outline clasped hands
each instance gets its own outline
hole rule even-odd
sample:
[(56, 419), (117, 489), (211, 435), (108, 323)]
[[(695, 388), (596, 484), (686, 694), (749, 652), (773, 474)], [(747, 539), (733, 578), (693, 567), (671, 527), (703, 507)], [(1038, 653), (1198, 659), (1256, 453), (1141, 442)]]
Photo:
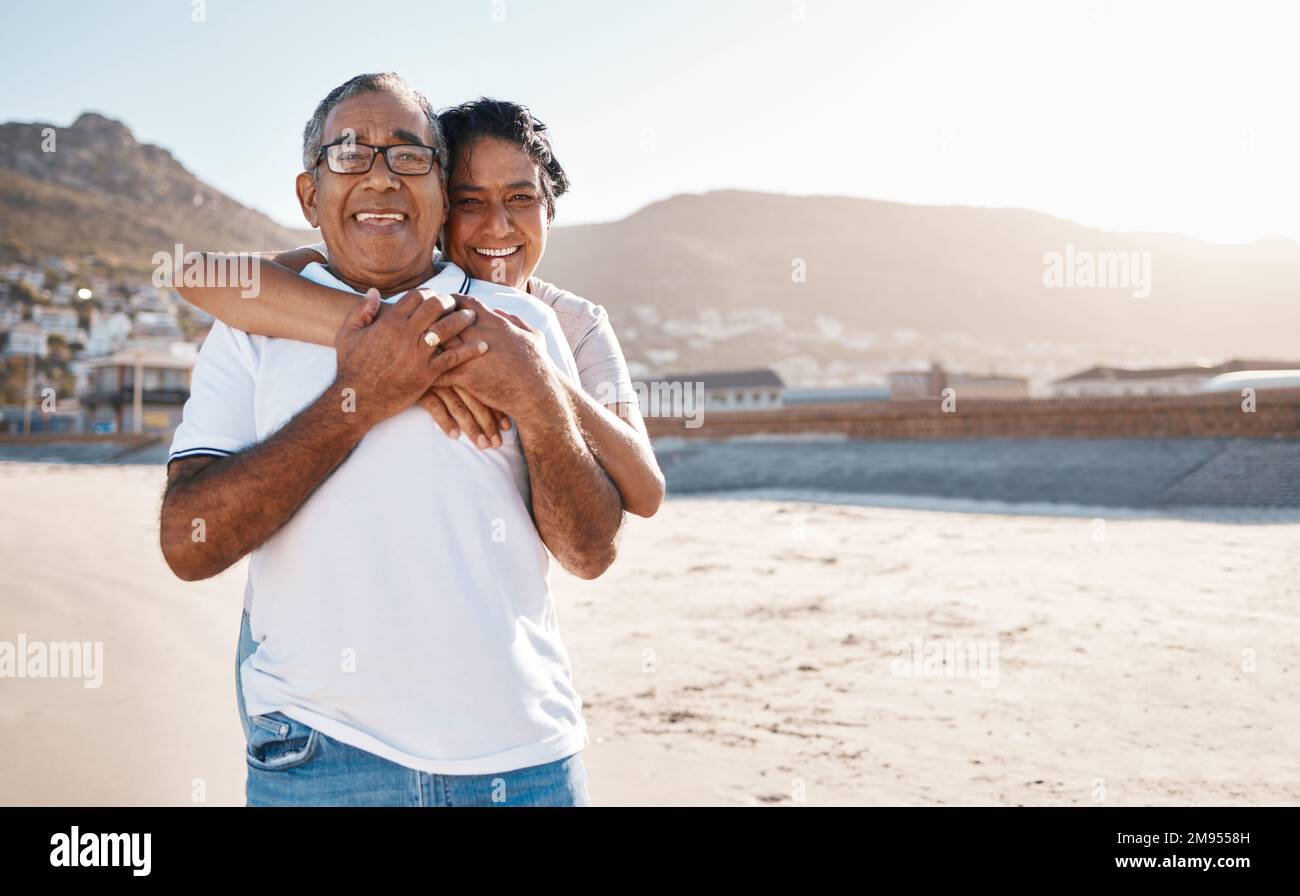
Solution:
[(540, 334), (515, 315), (488, 308), (473, 297), (457, 294), (445, 297), (427, 288), (412, 289), (390, 304), (381, 302), (378, 291), (372, 288), (349, 314), (336, 336), (337, 386), (354, 389), (357, 411), (373, 424), (418, 403), (448, 436), (457, 439), (462, 431), (480, 448), (499, 447), (512, 422), (543, 411), (545, 396), (555, 393), (554, 371), (549, 365)]

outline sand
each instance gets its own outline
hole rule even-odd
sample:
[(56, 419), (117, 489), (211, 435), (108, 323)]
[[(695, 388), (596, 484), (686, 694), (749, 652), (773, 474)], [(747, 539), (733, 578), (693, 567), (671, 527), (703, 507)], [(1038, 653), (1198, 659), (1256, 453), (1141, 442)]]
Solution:
[[(593, 583), (554, 573), (560, 619), (593, 740), (585, 756), (592, 799), (597, 805), (1175, 805), (1297, 804), (1300, 800), (1300, 523), (1244, 524), (1227, 515), (1184, 520), (1117, 513), (1098, 524), (1087, 515), (1033, 516), (767, 500), (671, 499), (654, 520), (630, 520), (616, 567)], [(157, 548), (156, 520), (164, 473), (157, 467), (0, 463), (0, 640), (103, 641), (103, 687), (85, 688), (79, 679), (0, 679), (0, 804), (242, 805), (244, 780), (243, 737), (234, 703), (234, 657), (245, 564), (212, 580), (186, 584), (172, 578)], [(969, 648), (986, 662), (955, 675), (907, 661), (918, 642), (923, 659), (945, 648)]]

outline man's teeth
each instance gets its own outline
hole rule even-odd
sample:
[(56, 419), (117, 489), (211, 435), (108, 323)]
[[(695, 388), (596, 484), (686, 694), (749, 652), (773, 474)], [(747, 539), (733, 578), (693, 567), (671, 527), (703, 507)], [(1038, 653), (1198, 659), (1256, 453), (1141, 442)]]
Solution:
[(516, 246), (512, 247), (499, 249), (490, 249), (478, 248), (474, 250), (480, 254), (491, 257), (503, 257), (513, 255), (521, 247)]
[(379, 220), (388, 220), (403, 221), (406, 215), (399, 213), (370, 213), (362, 212), (355, 215), (356, 221)]

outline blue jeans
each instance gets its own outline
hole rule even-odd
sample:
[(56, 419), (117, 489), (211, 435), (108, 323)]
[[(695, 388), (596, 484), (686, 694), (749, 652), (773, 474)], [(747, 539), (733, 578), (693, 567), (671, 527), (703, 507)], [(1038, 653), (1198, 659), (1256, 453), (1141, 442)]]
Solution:
[(246, 738), (247, 806), (589, 806), (585, 771), (580, 752), (546, 764), (494, 774), (447, 775), (424, 772), (406, 767), (335, 739), (278, 711), (249, 717), (246, 710), (239, 673), (243, 661), (256, 650), (245, 609), (242, 620), (236, 666), (237, 703)]

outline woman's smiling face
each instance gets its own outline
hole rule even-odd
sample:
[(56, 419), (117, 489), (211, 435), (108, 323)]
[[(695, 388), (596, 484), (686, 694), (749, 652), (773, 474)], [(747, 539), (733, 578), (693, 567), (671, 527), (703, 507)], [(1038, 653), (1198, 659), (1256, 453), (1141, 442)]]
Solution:
[(445, 232), (444, 248), (449, 259), (475, 278), (527, 291), (527, 283), (544, 254), (550, 219), (538, 165), (516, 143), (486, 135), (461, 148), (453, 158), (448, 190), (450, 211)]

